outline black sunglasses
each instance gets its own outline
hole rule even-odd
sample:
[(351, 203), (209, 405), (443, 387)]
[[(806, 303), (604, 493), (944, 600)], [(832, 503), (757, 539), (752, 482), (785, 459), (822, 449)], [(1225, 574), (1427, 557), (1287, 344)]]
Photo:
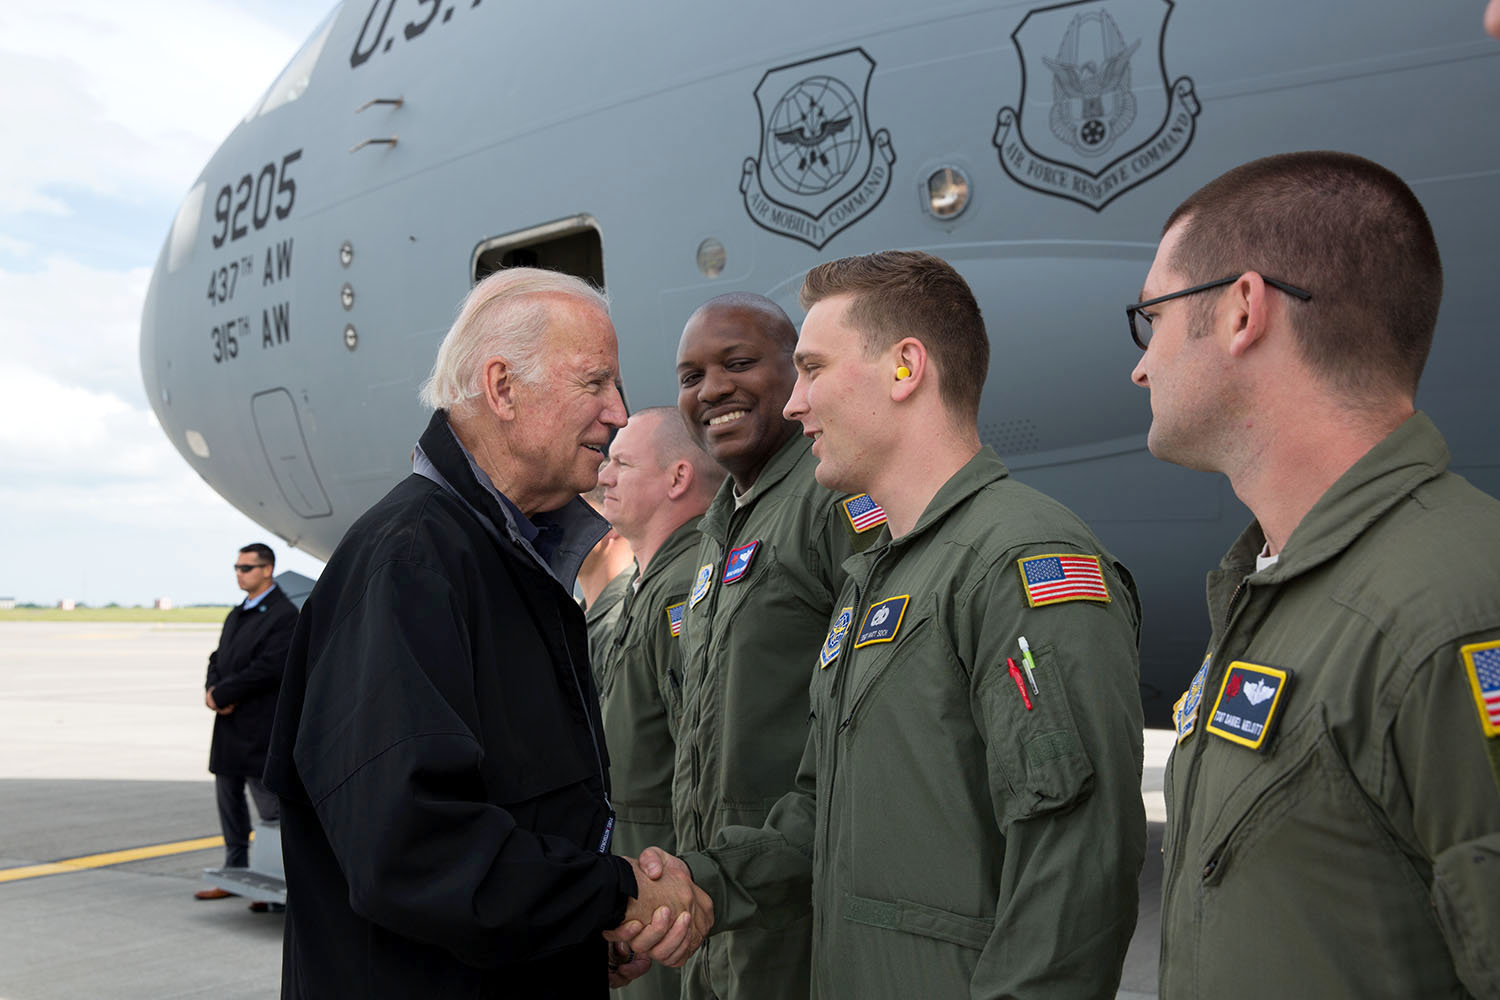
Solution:
[[(1174, 299), (1231, 284), (1243, 276), (1238, 274), (1232, 276), (1194, 286), (1147, 300), (1128, 304), (1125, 308), (1132, 338), (1135, 343), (1142, 351), (1146, 350), (1152, 335), (1152, 318), (1142, 311), (1147, 308)], [(1262, 279), (1266, 284), (1303, 301), (1311, 301), (1311, 293), (1284, 282), (1261, 275)]]
[(232, 567), (236, 572), (247, 573), (254, 569), (263, 567), (270, 564), (236, 564)]

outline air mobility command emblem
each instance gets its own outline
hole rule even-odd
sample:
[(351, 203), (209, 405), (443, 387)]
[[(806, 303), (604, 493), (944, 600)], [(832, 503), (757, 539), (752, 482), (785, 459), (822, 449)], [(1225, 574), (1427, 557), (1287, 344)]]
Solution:
[(707, 594), (711, 586), (713, 571), (713, 562), (699, 568), (695, 576), (693, 587), (690, 592), (689, 603), (690, 608), (695, 607)]
[(1063, 553), (1028, 557), (1017, 560), (1029, 607), (1037, 607), (1074, 600), (1089, 600), (1108, 603), (1111, 599), (1103, 576), (1099, 557), (1072, 553)]
[(866, 494), (860, 494), (842, 501), (841, 505), (853, 528), (858, 534), (886, 523), (886, 514), (882, 508)]
[(727, 557), (722, 582), (726, 585), (732, 584), (743, 578), (748, 571), (760, 543), (758, 539), (738, 548), (731, 550)]
[(1234, 743), (1259, 751), (1265, 748), (1278, 713), (1286, 699), (1286, 691), (1292, 679), (1290, 670), (1238, 661), (1230, 664), (1206, 726), (1208, 732)]
[(1173, 710), (1174, 724), (1177, 744), (1182, 742), (1195, 730), (1202, 693), (1212, 656), (1212, 651), (1205, 658), (1189, 687), (1174, 705)]
[(665, 611), (668, 621), (670, 634), (674, 637), (680, 637), (686, 606), (686, 601), (666, 607)]
[(1463, 646), (1460, 651), (1464, 664), (1485, 736), (1489, 738), (1500, 737), (1500, 640)]
[(753, 93), (761, 123), (759, 157), (745, 159), (739, 184), (747, 213), (758, 226), (818, 248), (878, 206), (888, 189), (895, 155), (888, 130), (871, 133), (866, 115), (869, 86), (875, 62), (862, 48), (855, 48), (768, 70)]
[(1018, 183), (1048, 195), (1069, 199), (1099, 211), (1121, 194), (1167, 168), (1185, 153), (1194, 136), (1196, 119), (1201, 110), (1190, 79), (1184, 76), (1169, 85), (1163, 50), (1171, 0), (1079, 0), (1030, 10), (1011, 36), (1020, 62), (1021, 92), (1014, 107), (1002, 107), (993, 139), (1003, 169)]
[(852, 622), (853, 606), (847, 606), (841, 609), (825, 639), (819, 654), (820, 669), (825, 668), (837, 657), (844, 638)]
[(869, 645), (893, 640), (898, 632), (911, 595), (901, 595), (883, 600), (871, 605), (862, 623), (854, 645), (856, 649)]

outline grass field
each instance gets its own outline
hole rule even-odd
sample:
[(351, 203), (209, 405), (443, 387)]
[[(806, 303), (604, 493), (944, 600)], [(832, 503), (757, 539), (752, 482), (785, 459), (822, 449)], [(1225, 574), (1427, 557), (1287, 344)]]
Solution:
[(0, 609), (0, 622), (71, 622), (208, 623), (219, 624), (223, 622), (230, 608), (226, 606), (205, 606), (162, 610), (138, 607), (121, 607), (79, 608), (75, 610), (63, 610), (52, 608), (28, 608)]

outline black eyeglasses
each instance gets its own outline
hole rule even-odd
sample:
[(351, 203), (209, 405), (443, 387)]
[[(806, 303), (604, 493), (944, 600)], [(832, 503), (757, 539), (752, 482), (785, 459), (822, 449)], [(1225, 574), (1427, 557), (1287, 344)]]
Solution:
[(263, 567), (270, 564), (236, 564), (232, 567), (236, 572), (243, 573), (247, 573), (254, 569)]
[[(1194, 286), (1144, 301), (1128, 304), (1125, 308), (1132, 338), (1135, 343), (1142, 351), (1146, 350), (1152, 335), (1152, 318), (1143, 311), (1147, 308), (1174, 299), (1231, 284), (1243, 275), (1232, 276)], [(1303, 301), (1309, 301), (1312, 297), (1311, 293), (1284, 282), (1261, 275), (1262, 279), (1266, 284)]]

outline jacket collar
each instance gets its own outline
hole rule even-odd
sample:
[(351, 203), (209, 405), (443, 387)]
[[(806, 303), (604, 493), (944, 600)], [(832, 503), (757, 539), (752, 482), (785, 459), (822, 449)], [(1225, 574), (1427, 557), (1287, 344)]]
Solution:
[[(1440, 432), (1424, 412), (1415, 413), (1349, 468), (1310, 509), (1291, 534), (1276, 564), (1254, 575), (1256, 582), (1279, 583), (1311, 570), (1343, 552), (1377, 520), (1422, 484), (1446, 472), (1450, 455)], [(1220, 563), (1221, 571), (1242, 576), (1254, 569), (1256, 556), (1263, 548), (1266, 540), (1258, 521), (1244, 531)]]
[[(739, 503), (738, 508), (749, 508), (786, 478), (810, 451), (812, 440), (801, 435), (795, 435), (766, 462), (755, 482)], [(732, 476), (727, 476), (700, 522), (700, 531), (713, 537), (724, 534), (733, 515), (737, 509)]]
[(843, 565), (848, 575), (863, 574), (884, 551), (898, 549), (911, 543), (939, 525), (952, 510), (993, 483), (1008, 477), (1008, 470), (999, 457), (989, 446), (984, 446), (943, 484), (924, 510), (912, 530), (898, 539), (891, 539), (888, 526), (881, 527), (881, 534), (874, 545), (863, 552), (854, 554), (844, 561)]
[(490, 482), (480, 482), (471, 457), (452, 431), (446, 409), (437, 409), (420, 439), (414, 459), (414, 472), (431, 480), (462, 502), (493, 539), (520, 549), (568, 591), (572, 591), (578, 570), (587, 554), (608, 531), (608, 524), (580, 498), (574, 498), (557, 510), (539, 514), (533, 520), (537, 526), (556, 525), (561, 531), (561, 539), (548, 560), (541, 557), (517, 522), (515, 509)]
[(650, 579), (665, 571), (672, 561), (685, 550), (696, 549), (698, 542), (698, 527), (703, 517), (695, 515), (672, 532), (653, 555), (645, 571), (636, 575), (634, 587), (637, 591)]

